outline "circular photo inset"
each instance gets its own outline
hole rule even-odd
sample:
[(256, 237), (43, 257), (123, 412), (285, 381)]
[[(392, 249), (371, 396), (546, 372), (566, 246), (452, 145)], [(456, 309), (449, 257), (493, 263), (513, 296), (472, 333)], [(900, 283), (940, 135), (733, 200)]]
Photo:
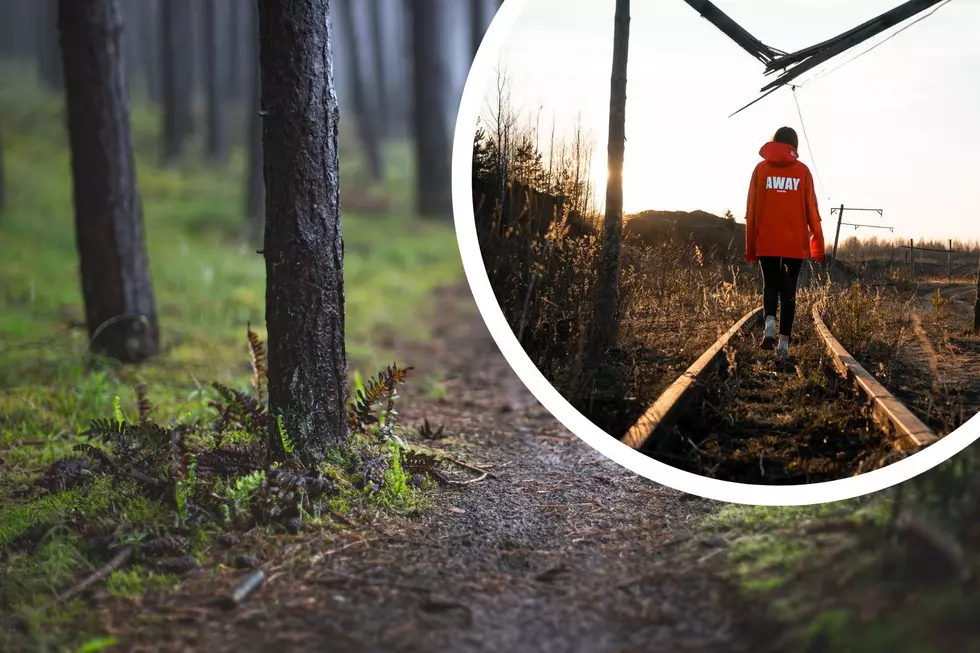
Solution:
[(807, 0), (788, 7), (778, 1), (631, 3), (627, 0), (507, 0), (487, 32), (465, 86), (454, 139), (453, 198), (458, 238), (469, 283), (489, 329), (509, 363), (542, 404), (579, 438), (632, 471), (684, 492), (725, 501), (766, 505), (813, 504), (850, 498), (895, 485), (943, 462), (980, 436), (980, 228), (970, 211), (980, 203), (980, 187), (971, 179), (972, 153), (980, 144), (980, 98), (968, 83), (979, 58), (955, 11), (977, 12), (941, 3), (833, 5)]

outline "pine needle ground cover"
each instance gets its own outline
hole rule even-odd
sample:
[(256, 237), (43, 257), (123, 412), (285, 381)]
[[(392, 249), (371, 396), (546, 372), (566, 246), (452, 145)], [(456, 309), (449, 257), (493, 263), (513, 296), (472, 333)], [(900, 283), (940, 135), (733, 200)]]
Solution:
[(402, 512), (418, 508), (428, 484), (443, 482), (435, 458), (407, 447), (396, 421), (397, 387), (406, 382), (427, 382), (427, 372), (390, 365), (398, 354), (395, 343), (430, 338), (426, 324), (435, 307), (433, 291), (462, 281), (452, 226), (411, 218), (409, 148), (396, 142), (390, 146), (388, 182), (381, 188), (365, 186), (357, 155), (341, 135), (344, 215), (347, 345), (353, 380), (348, 420), (355, 434), (350, 446), (313, 470), (292, 456), (289, 434), (280, 429), (277, 441), (270, 441), (263, 394), (265, 261), (244, 240), (244, 149), (236, 150), (227, 169), (208, 169), (193, 148), (180, 170), (158, 166), (159, 114), (135, 103), (131, 113), (146, 237), (163, 341), (163, 354), (144, 365), (126, 368), (88, 356), (75, 245), (68, 150), (60, 99), (41, 94), (15, 76), (0, 88), (0, 121), (3, 125), (8, 204), (0, 216), (0, 581), (0, 643), (40, 650), (73, 650), (88, 641), (80, 582), (108, 568), (100, 582), (111, 594), (134, 595), (173, 583), (184, 572), (216, 559), (221, 533), (256, 529), (270, 537), (312, 529), (330, 533), (359, 511)]

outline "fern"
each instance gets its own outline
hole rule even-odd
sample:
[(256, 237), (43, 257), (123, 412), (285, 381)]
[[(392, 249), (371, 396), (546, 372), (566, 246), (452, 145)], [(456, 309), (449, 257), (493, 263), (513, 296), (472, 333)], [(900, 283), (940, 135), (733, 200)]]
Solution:
[(284, 425), (283, 417), (281, 414), (277, 416), (277, 427), (279, 436), (283, 451), (288, 454), (292, 454), (295, 448), (293, 443), (289, 438)]
[(119, 395), (113, 397), (113, 413), (114, 417), (120, 428), (124, 425), (125, 419), (121, 409), (120, 400)]
[(152, 404), (149, 400), (146, 386), (142, 384), (139, 384), (136, 389), (137, 397), (137, 408), (140, 421), (144, 422), (150, 420), (150, 414), (153, 408)]
[(218, 393), (225, 403), (212, 402), (211, 406), (220, 413), (219, 424), (216, 430), (221, 431), (230, 424), (236, 423), (243, 427), (251, 429), (263, 429), (267, 427), (267, 415), (265, 406), (256, 398), (228, 387), (218, 382), (213, 382), (212, 386)]
[[(367, 426), (381, 422), (387, 414), (386, 424), (389, 428), (394, 425), (392, 418), (395, 414), (393, 408), (394, 402), (397, 398), (397, 386), (405, 382), (407, 375), (413, 368), (399, 368), (395, 363), (380, 371), (377, 377), (371, 379), (361, 387), (356, 389), (354, 399), (348, 406), (348, 427), (353, 432), (365, 433)], [(375, 409), (383, 402), (385, 407), (380, 419)]]
[(264, 345), (256, 333), (252, 331), (249, 324), (247, 328), (247, 336), (250, 347), (251, 362), (253, 371), (253, 375), (252, 384), (259, 402), (262, 403), (264, 400), (262, 385), (267, 373), (266, 360), (267, 355)]

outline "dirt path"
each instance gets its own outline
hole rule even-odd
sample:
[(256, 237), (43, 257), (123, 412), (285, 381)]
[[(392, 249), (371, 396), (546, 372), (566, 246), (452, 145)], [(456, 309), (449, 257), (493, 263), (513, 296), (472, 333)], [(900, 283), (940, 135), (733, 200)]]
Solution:
[(916, 316), (918, 340), (928, 356), (935, 380), (935, 393), (930, 406), (932, 412), (945, 423), (946, 430), (950, 431), (975, 415), (980, 409), (980, 335), (971, 333), (975, 286), (965, 285), (942, 287), (941, 293), (948, 301), (945, 308), (949, 315), (943, 319), (936, 320), (936, 311), (931, 302), (935, 288), (930, 288), (920, 293)]
[(215, 600), (241, 577), (241, 571), (212, 572), (183, 581), (176, 591), (160, 596), (145, 595), (136, 602), (104, 599), (98, 604), (104, 625), (131, 651), (410, 651), (604, 652), (651, 651), (736, 653), (749, 648), (746, 638), (751, 626), (735, 619), (737, 601), (702, 562), (719, 544), (700, 540), (688, 532), (714, 505), (650, 483), (604, 459), (564, 429), (540, 407), (510, 370), (477, 317), (446, 327), (428, 347), (416, 348), (402, 363), (444, 372), (446, 395), (442, 401), (405, 397), (401, 418), (415, 424), (425, 418), (458, 438), (457, 455), (471, 462), (497, 464), (492, 477), (481, 483), (437, 491), (433, 506), (415, 518), (360, 524), (331, 541), (283, 540), (278, 554), (271, 554), (271, 580), (234, 611), (221, 607)]

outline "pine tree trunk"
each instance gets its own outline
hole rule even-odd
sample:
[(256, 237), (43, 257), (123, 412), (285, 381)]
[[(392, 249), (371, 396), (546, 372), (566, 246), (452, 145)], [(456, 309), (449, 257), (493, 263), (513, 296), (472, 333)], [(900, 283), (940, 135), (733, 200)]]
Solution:
[(232, 103), (240, 101), (242, 96), (242, 67), (241, 63), (242, 23), (242, 0), (228, 0), (227, 36), (228, 70), (225, 98)]
[(122, 17), (118, 0), (60, 0), (58, 24), (61, 36), (74, 200), (77, 245), (79, 253), (83, 296), (92, 350), (125, 362), (138, 362), (158, 353), (159, 332), (144, 240), (141, 205), (136, 184), (124, 69), (120, 48)]
[(617, 336), (623, 211), (623, 167), (625, 148), (625, 120), (630, 12), (630, 0), (616, 0), (613, 59), (611, 81), (608, 151), (608, 174), (602, 248), (598, 271), (595, 328), (593, 344), (593, 354), (599, 357), (614, 344)]
[(329, 0), (258, 0), (259, 14), (266, 193), (265, 257), (267, 274), (266, 317), (268, 332), (268, 364), (270, 443), (276, 447), (280, 441), (276, 421), (279, 416), (299, 455), (309, 461), (322, 461), (328, 448), (342, 444), (349, 436), (346, 422), (347, 370), (343, 270), (343, 245), (339, 199), (338, 106), (333, 80), (332, 31)]
[(373, 61), (373, 67), (375, 90), (374, 106), (376, 111), (375, 117), (378, 127), (378, 138), (382, 141), (390, 135), (390, 125), (389, 121), (390, 111), (388, 104), (386, 65), (386, 54), (382, 5), (381, 0), (377, 0), (369, 4)]
[(191, 43), (193, 15), (188, 0), (161, 0), (160, 9), (162, 76), (161, 85), (163, 105), (163, 159), (165, 164), (175, 164), (182, 158), (186, 142), (193, 130), (193, 85)]
[(372, 180), (380, 182), (383, 178), (383, 167), (376, 127), (376, 118), (367, 93), (367, 78), (366, 67), (363, 63), (363, 49), (357, 31), (352, 0), (337, 0), (340, 5), (337, 10), (349, 51), (347, 57), (351, 91), (359, 136), (370, 175)]
[(144, 81), (148, 99), (152, 104), (158, 104), (162, 102), (162, 67), (161, 52), (162, 48), (160, 40), (161, 31), (157, 25), (161, 17), (160, 4), (159, 0), (136, 0), (140, 8), (138, 15), (138, 23), (135, 27), (138, 31), (141, 43), (139, 67)]
[(440, 20), (442, 15), (438, 0), (411, 0), (410, 10), (413, 93), (413, 118), (417, 183), (417, 204), (420, 215), (427, 217), (452, 218), (451, 182), (451, 145), (444, 112), (448, 75), (442, 50), (443, 37)]
[(228, 149), (224, 110), (224, 94), (223, 83), (227, 76), (223, 49), (219, 47), (219, 30), (226, 30), (227, 26), (219, 9), (219, 0), (204, 0), (203, 11), (204, 15), (204, 38), (207, 109), (207, 156), (212, 163), (223, 164), (227, 161)]
[(247, 171), (245, 213), (247, 220), (248, 240), (253, 243), (262, 241), (264, 229), (265, 203), (265, 191), (263, 149), (263, 123), (261, 115), (261, 75), (259, 54), (258, 16), (256, 6), (250, 3), (249, 9), (246, 15), (246, 25), (249, 78), (248, 99), (246, 103), (246, 133), (249, 162)]
[(36, 41), (37, 62), (38, 76), (43, 85), (50, 91), (59, 92), (63, 91), (63, 71), (59, 48), (57, 21), (58, 11), (58, 0), (32, 0), (36, 3), (38, 35)]
[(484, 22), (484, 4), (483, 0), (470, 0), (470, 35), (472, 55), (475, 58), (484, 36), (485, 29)]

